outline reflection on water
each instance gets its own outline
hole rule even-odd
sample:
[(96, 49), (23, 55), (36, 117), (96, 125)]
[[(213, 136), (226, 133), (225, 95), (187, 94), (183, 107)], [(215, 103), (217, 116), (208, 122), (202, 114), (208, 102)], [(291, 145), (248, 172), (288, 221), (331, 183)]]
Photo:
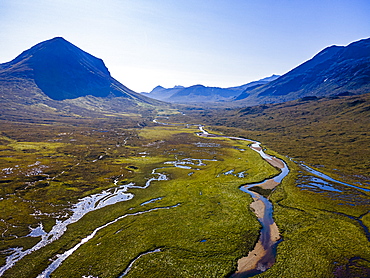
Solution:
[(38, 227), (34, 228), (31, 228), (30, 227), (31, 231), (27, 236), (28, 237), (37, 237), (45, 235), (46, 233), (43, 228), (43, 224), (41, 222)]
[(184, 159), (173, 161), (168, 161), (163, 163), (166, 164), (171, 164), (176, 167), (179, 168), (186, 169), (201, 170), (198, 168), (193, 168), (193, 166), (205, 166), (207, 165), (203, 162), (206, 161), (218, 161), (214, 159), (198, 159), (188, 158), (184, 158)]
[(297, 186), (303, 189), (310, 189), (318, 191), (325, 190), (323, 191), (342, 192), (341, 190), (335, 187), (334, 183), (329, 183), (329, 182), (317, 177), (309, 176), (305, 176), (305, 180)]
[[(341, 182), (331, 178), (326, 175), (319, 172), (315, 170), (310, 172), (304, 171), (308, 168), (302, 168), (303, 170), (299, 172), (299, 175), (296, 181), (296, 185), (302, 190), (306, 190), (327, 196), (332, 200), (336, 200), (343, 201), (338, 205), (348, 205), (352, 206), (357, 205), (364, 205), (369, 204), (368, 196), (363, 191), (367, 191), (366, 189)], [(316, 175), (318, 173), (322, 174), (320, 176)]]
[(370, 189), (364, 188), (350, 184), (342, 182), (343, 181), (336, 180), (327, 175), (309, 167), (309, 166), (302, 164), (299, 165), (306, 171), (316, 176), (326, 180), (327, 181), (332, 182), (350, 187), (357, 189), (363, 190), (369, 192), (370, 190)]
[[(256, 186), (260, 186), (268, 181), (268, 179), (260, 183), (248, 184), (240, 187), (241, 190), (247, 193), (252, 197), (254, 201), (251, 205), (257, 202), (262, 202), (264, 206), (263, 211), (261, 216), (256, 211), (256, 215), (262, 227), (260, 231), (259, 243), (261, 243), (265, 253), (257, 262), (256, 268), (246, 271), (242, 271), (234, 273), (231, 277), (239, 278), (252, 277), (256, 275), (264, 272), (268, 269), (275, 263), (276, 251), (277, 245), (281, 242), (272, 234), (271, 228), (275, 223), (273, 217), (273, 206), (271, 202), (265, 197), (253, 191), (250, 191), (249, 189)], [(279, 175), (272, 179), (269, 179), (279, 183), (280, 183), (284, 177), (286, 177), (289, 172), (288, 166), (284, 162), (284, 167)], [(258, 243), (255, 248), (258, 248)]]
[[(248, 141), (252, 142), (250, 148), (255, 151), (258, 152), (262, 159), (273, 165), (281, 170), (280, 174), (273, 178), (266, 180), (261, 183), (249, 184), (240, 187), (241, 190), (249, 194), (254, 200), (251, 206), (255, 203), (259, 202), (263, 202), (263, 208), (258, 213), (256, 210), (256, 215), (262, 226), (259, 241), (255, 247), (255, 249), (259, 249), (258, 244), (261, 243), (264, 250), (264, 255), (259, 254), (259, 258), (255, 268), (249, 269), (247, 271), (241, 270), (238, 265), (238, 271), (230, 277), (250, 277), (265, 271), (275, 263), (276, 249), (277, 244), (279, 243), (278, 238), (274, 237), (271, 228), (275, 223), (272, 216), (273, 210), (272, 203), (265, 197), (255, 192), (250, 191), (249, 188), (257, 186), (260, 186), (266, 182), (274, 182), (276, 187), (289, 173), (289, 169), (284, 161), (266, 154), (260, 145), (260, 142), (238, 137), (230, 137), (219, 135), (211, 134), (206, 131), (203, 126), (199, 126), (200, 133), (197, 135), (207, 137), (222, 137), (237, 140)], [(226, 175), (234, 175), (234, 168), (224, 173)], [(244, 171), (237, 174), (235, 176), (244, 177)], [(253, 261), (248, 255), (247, 260)], [(260, 252), (256, 251), (255, 255)], [(244, 265), (240, 267), (244, 269)]]

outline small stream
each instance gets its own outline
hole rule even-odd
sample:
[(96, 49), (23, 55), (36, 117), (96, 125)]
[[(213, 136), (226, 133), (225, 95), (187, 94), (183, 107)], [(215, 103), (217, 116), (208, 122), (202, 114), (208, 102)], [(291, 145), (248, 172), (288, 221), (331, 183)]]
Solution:
[[(89, 235), (83, 239), (77, 244), (72, 248), (66, 251), (62, 254), (59, 254), (55, 260), (40, 274), (36, 277), (39, 278), (48, 278), (52, 272), (54, 272), (60, 265), (60, 264), (76, 251), (77, 249), (90, 240), (97, 234), (97, 232), (103, 229), (112, 224), (113, 224), (122, 219), (131, 216), (135, 216), (159, 210), (165, 209), (169, 209), (174, 208), (180, 205), (181, 204), (175, 204), (177, 205), (166, 207), (160, 207), (154, 208), (144, 211), (140, 211), (135, 213), (127, 214), (121, 216), (97, 228)], [(130, 268), (130, 265), (127, 271), (127, 273)]]
[[(42, 223), (36, 228), (30, 228), (31, 232), (26, 236), (35, 237), (41, 237), (40, 241), (30, 249), (24, 250), (20, 247), (8, 249), (7, 252), (11, 254), (6, 258), (6, 264), (0, 267), (0, 277), (7, 270), (14, 266), (20, 260), (26, 256), (59, 239), (66, 231), (69, 225), (78, 221), (85, 215), (90, 212), (124, 201), (128, 201), (134, 197), (133, 193), (126, 192), (130, 189), (145, 189), (150, 186), (153, 181), (161, 181), (168, 180), (168, 177), (164, 174), (156, 171), (170, 167), (174, 167), (187, 169), (191, 169), (195, 171), (201, 170), (197, 167), (206, 166), (206, 161), (217, 161), (213, 159), (204, 159), (184, 158), (184, 159), (173, 161), (167, 161), (164, 164), (169, 166), (153, 169), (151, 173), (154, 176), (147, 180), (144, 186), (138, 186), (133, 183), (117, 186), (118, 180), (114, 181), (115, 187), (103, 191), (99, 193), (90, 195), (79, 200), (79, 202), (73, 205), (71, 209), (72, 215), (63, 221), (57, 220), (56, 223), (49, 232), (44, 231)], [(63, 253), (58, 255), (57, 258), (37, 277), (47, 277), (58, 268), (60, 264), (82, 245), (92, 239), (98, 231), (126, 217), (139, 215), (162, 209), (170, 209), (179, 206), (180, 204), (168, 207), (160, 207), (135, 213), (123, 215), (104, 225), (97, 228), (89, 235), (80, 241), (77, 245)], [(145, 202), (140, 205), (141, 206), (161, 200), (162, 196)], [(148, 251), (148, 254), (153, 252)], [(155, 252), (160, 252), (156, 250)]]
[[(123, 215), (97, 228), (89, 235), (83, 239), (77, 244), (72, 248), (66, 251), (62, 254), (58, 254), (57, 259), (54, 260), (42, 273), (37, 276), (37, 278), (48, 278), (52, 272), (54, 272), (61, 264), (65, 260), (77, 250), (77, 249), (90, 240), (101, 230), (112, 224), (113, 224), (120, 220), (129, 216), (135, 216), (140, 215), (154, 211), (166, 209), (170, 209), (175, 208), (181, 205), (179, 202), (178, 204), (171, 206), (165, 207), (161, 207), (153, 208), (148, 210), (136, 212)], [(199, 159), (185, 158), (180, 160), (172, 161), (165, 162), (164, 164), (170, 164), (174, 167), (188, 169), (199, 170), (201, 169), (193, 168), (195, 166), (206, 166), (205, 161), (214, 161), (216, 160), (203, 159)], [(157, 173), (156, 170), (167, 168), (163, 167), (161, 168), (157, 168), (152, 171), (152, 174), (158, 175), (158, 177), (154, 177), (148, 180), (144, 187), (136, 186), (131, 183), (129, 188), (139, 188), (144, 189), (148, 187), (152, 181), (168, 180), (167, 176), (161, 173)], [(157, 249), (143, 253), (133, 260), (126, 269), (119, 277), (125, 276), (130, 270), (133, 264), (139, 259), (143, 256), (149, 254), (159, 252), (162, 250), (158, 247)], [(158, 197), (142, 203), (140, 206), (144, 206), (148, 204), (153, 203), (162, 199), (162, 197)]]
[[(127, 191), (132, 188), (146, 189), (154, 181), (160, 181), (169, 179), (165, 174), (155, 172), (159, 169), (154, 169), (152, 172), (153, 177), (148, 180), (145, 184), (145, 186), (137, 186), (133, 183), (131, 183), (112, 188), (83, 198), (71, 208), (72, 214), (69, 218), (63, 221), (57, 220), (56, 223), (49, 232), (45, 232), (41, 223), (37, 228), (31, 230), (31, 232), (28, 236), (34, 237), (41, 236), (41, 240), (35, 245), (32, 248), (25, 250), (19, 247), (7, 250), (10, 254), (6, 259), (6, 264), (0, 267), (0, 276), (2, 276), (6, 270), (10, 269), (17, 262), (27, 255), (53, 242), (61, 237), (67, 229), (68, 225), (79, 221), (83, 216), (92, 211), (103, 208), (103, 207), (132, 199), (135, 196)], [(119, 181), (115, 181), (116, 186)]]
[(325, 174), (313, 169), (308, 166), (304, 164), (300, 163), (299, 165), (306, 171), (312, 174), (313, 175), (323, 179), (327, 181), (332, 182), (346, 186), (357, 189), (362, 190), (368, 192), (370, 191), (370, 189), (365, 188), (342, 182), (343, 181), (336, 180)]
[[(228, 137), (211, 134), (204, 130), (203, 125), (198, 128), (202, 133), (198, 134), (199, 136), (210, 137), (223, 137), (236, 140), (246, 140), (254, 142), (250, 146), (251, 149), (259, 153), (262, 158), (273, 166), (280, 169), (281, 173), (272, 179), (268, 179), (260, 183), (243, 185), (240, 189), (250, 195), (253, 199), (251, 206), (262, 226), (260, 233), (260, 237), (254, 249), (249, 253), (247, 257), (241, 258), (238, 262), (238, 270), (229, 277), (238, 278), (250, 277), (264, 272), (273, 265), (275, 261), (277, 245), (281, 241), (278, 229), (272, 217), (273, 209), (272, 203), (265, 197), (248, 189), (258, 186), (267, 189), (272, 189), (278, 185), (289, 173), (289, 169), (284, 161), (267, 155), (260, 146), (259, 142), (242, 138), (234, 137)], [(370, 192), (370, 189), (339, 181), (304, 164), (295, 162), (302, 168), (305, 174), (301, 175), (302, 184), (298, 181), (297, 186), (303, 189), (310, 190), (320, 193), (329, 194), (331, 198), (346, 201), (341, 205), (354, 205), (367, 203), (369, 199), (362, 197), (367, 195), (360, 191)], [(370, 238), (370, 234), (368, 229), (362, 222), (361, 217), (354, 217), (340, 213), (333, 212), (350, 218), (356, 220), (363, 229), (367, 237)]]
[[(249, 190), (251, 188), (257, 186), (266, 189), (272, 189), (279, 185), (284, 178), (288, 175), (289, 169), (284, 161), (266, 154), (260, 146), (260, 142), (244, 138), (236, 137), (231, 137), (220, 135), (212, 134), (205, 130), (203, 125), (196, 125), (201, 132), (196, 135), (203, 137), (218, 137), (251, 142), (250, 148), (255, 151), (258, 152), (262, 159), (263, 159), (281, 171), (277, 176), (263, 181), (263, 182), (244, 185), (240, 187), (241, 190), (249, 194), (253, 199), (251, 206), (262, 226), (259, 239), (253, 251), (251, 251), (247, 257), (241, 258), (238, 262), (238, 271), (230, 276), (233, 277), (250, 277), (265, 271), (273, 265), (275, 261), (277, 244), (280, 242), (280, 237), (278, 229), (273, 219), (273, 207), (271, 202), (265, 197), (256, 192)], [(154, 123), (165, 125), (184, 125), (182, 124), (178, 124), (164, 123), (154, 120)], [(179, 165), (179, 163), (173, 163), (175, 166), (184, 168), (188, 167), (185, 165)], [(228, 175), (233, 173), (224, 173)]]
[[(288, 167), (284, 161), (265, 153), (259, 142), (243, 138), (218, 135), (207, 132), (202, 125), (196, 125), (200, 131), (197, 136), (206, 137), (221, 137), (236, 140), (253, 142), (249, 147), (254, 151), (258, 152), (262, 159), (280, 170), (279, 174), (272, 178), (257, 183), (242, 185), (240, 189), (250, 195), (254, 201), (250, 205), (262, 227), (258, 241), (254, 249), (248, 255), (238, 261), (238, 270), (230, 277), (237, 278), (251, 277), (265, 271), (275, 263), (277, 245), (281, 241), (278, 228), (273, 218), (273, 205), (267, 198), (256, 192), (249, 190), (254, 187), (272, 190), (290, 173)], [(57, 220), (49, 233), (44, 231), (42, 224), (32, 229), (28, 236), (35, 237), (41, 237), (40, 241), (30, 249), (14, 248), (7, 250), (10, 254), (6, 259), (6, 264), (0, 267), (0, 277), (17, 262), (27, 255), (59, 239), (66, 231), (68, 225), (76, 222), (89, 212), (120, 202), (130, 200), (135, 196), (127, 191), (131, 188), (145, 189), (154, 181), (161, 181), (169, 179), (166, 175), (156, 171), (167, 167), (154, 169), (151, 174), (155, 176), (146, 181), (145, 186), (137, 186), (133, 183), (117, 186), (118, 181), (115, 182), (116, 187), (83, 198), (71, 208), (72, 215), (64, 221)], [(37, 278), (47, 277), (59, 267), (61, 263), (80, 247), (91, 239), (102, 229), (124, 218), (143, 214), (158, 210), (175, 208), (181, 204), (167, 207), (158, 207), (134, 213), (125, 214), (97, 228), (89, 235), (72, 248), (59, 255)], [(367, 189), (338, 181), (326, 175), (303, 164), (298, 163), (306, 172), (313, 175), (305, 178), (310, 182), (304, 185), (308, 188), (315, 186), (334, 193), (341, 192), (338, 188), (332, 186), (327, 182), (334, 182), (343, 186), (347, 186), (354, 189), (368, 191)], [(163, 164), (179, 168), (197, 170), (202, 166), (206, 166), (205, 161), (217, 161), (204, 159), (185, 158), (180, 160), (176, 158), (176, 161), (168, 161)], [(125, 276), (136, 261), (145, 255), (161, 251), (160, 248), (137, 255), (119, 277)], [(158, 197), (141, 204), (142, 206), (163, 199)], [(155, 123), (165, 125), (184, 125), (164, 123), (154, 120)], [(234, 174), (232, 170), (223, 174)], [(243, 175), (243, 171), (237, 175)]]
[(238, 260), (238, 270), (230, 277), (251, 277), (265, 271), (275, 263), (276, 251), (277, 244), (280, 242), (280, 237), (278, 228), (273, 218), (273, 205), (267, 198), (256, 192), (248, 190), (253, 187), (260, 187), (264, 189), (273, 189), (289, 174), (289, 169), (284, 161), (275, 157), (270, 156), (264, 152), (259, 142), (237, 137), (230, 137), (211, 134), (205, 130), (203, 126), (199, 126), (200, 133), (199, 136), (208, 137), (222, 137), (234, 140), (251, 141), (250, 148), (255, 151), (258, 152), (261, 158), (280, 170), (282, 172), (276, 176), (258, 183), (247, 184), (240, 187), (242, 191), (247, 193), (252, 197), (253, 201), (250, 206), (255, 213), (262, 227), (259, 239), (254, 249), (245, 257)]
[(118, 278), (121, 278), (128, 274), (135, 262), (141, 258), (142, 257), (149, 254), (160, 252), (163, 251), (159, 248), (157, 248), (157, 249), (143, 253), (138, 256), (133, 260), (131, 262), (129, 265)]

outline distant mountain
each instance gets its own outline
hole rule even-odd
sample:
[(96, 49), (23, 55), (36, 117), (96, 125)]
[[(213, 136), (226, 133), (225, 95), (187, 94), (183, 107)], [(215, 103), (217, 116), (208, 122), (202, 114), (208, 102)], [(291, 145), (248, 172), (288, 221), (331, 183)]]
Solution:
[(152, 98), (164, 101), (176, 103), (196, 103), (211, 102), (230, 101), (237, 96), (246, 89), (250, 87), (263, 85), (274, 80), (280, 76), (277, 75), (272, 75), (272, 76), (256, 81), (251, 82), (240, 86), (227, 88), (211, 87), (207, 87), (203, 85), (196, 85), (188, 87), (178, 86), (171, 88), (167, 89), (161, 86), (155, 87), (151, 92), (146, 95)]
[[(134, 107), (139, 107), (145, 105), (157, 105), (159, 102), (134, 92), (113, 78), (102, 60), (93, 56), (60, 37), (57, 37), (40, 43), (25, 51), (8, 63), (0, 64), (0, 94), (2, 101), (14, 106), (20, 105), (43, 104), (52, 108), (62, 109), (64, 105), (76, 106), (75, 112), (79, 111), (78, 107), (93, 111), (101, 110), (110, 111), (110, 107), (115, 111), (126, 111)], [(98, 104), (97, 98), (101, 98), (101, 104)]]
[(163, 101), (168, 101), (168, 100), (172, 95), (185, 88), (186, 87), (181, 86), (177, 86), (168, 89), (161, 86), (158, 86), (154, 88), (150, 93), (146, 94), (145, 95), (151, 98)]
[(252, 88), (248, 88), (235, 99), (247, 105), (254, 105), (264, 103), (284, 102), (309, 96), (316, 96), (316, 97), (346, 93), (355, 94), (361, 94), (369, 92), (370, 88), (370, 38), (351, 43), (347, 46), (333, 46), (326, 48), (309, 60), (275, 80), (265, 85)]
[(231, 90), (222, 88), (214, 87), (206, 87), (202, 85), (194, 85), (180, 90), (170, 96), (167, 101), (180, 103), (199, 102), (211, 102), (218, 101), (230, 98), (230, 97), (234, 97), (236, 93), (235, 90)]

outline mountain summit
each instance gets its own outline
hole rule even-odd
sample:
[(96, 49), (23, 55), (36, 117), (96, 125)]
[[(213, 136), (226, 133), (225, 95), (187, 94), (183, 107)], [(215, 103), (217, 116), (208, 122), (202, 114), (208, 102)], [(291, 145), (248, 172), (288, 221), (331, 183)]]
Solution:
[(164, 103), (134, 92), (113, 78), (102, 60), (82, 50), (61, 37), (57, 37), (38, 44), (25, 51), (11, 61), (0, 65), (0, 98), (3, 104), (0, 108), (0, 117), (19, 119), (24, 115), (38, 115), (38, 117), (49, 117), (53, 115), (76, 115), (97, 116), (101, 113), (145, 113), (158, 105), (164, 105)]
[(7, 63), (0, 65), (0, 78), (13, 78), (30, 79), (34, 81), (38, 88), (49, 97), (54, 100), (58, 100), (71, 99), (89, 95), (97, 97), (118, 96), (124, 96), (129, 98), (136, 97), (143, 98), (143, 96), (135, 93), (127, 88), (111, 77), (110, 73), (102, 60), (95, 57), (77, 47), (61, 37), (57, 37), (52, 39), (42, 42), (23, 52), (13, 60)]

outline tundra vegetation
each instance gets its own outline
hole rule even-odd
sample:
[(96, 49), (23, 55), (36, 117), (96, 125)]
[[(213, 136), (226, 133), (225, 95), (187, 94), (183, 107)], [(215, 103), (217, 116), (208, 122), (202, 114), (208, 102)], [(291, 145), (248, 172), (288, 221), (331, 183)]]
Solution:
[[(133, 199), (115, 204), (90, 212), (77, 222), (70, 225), (64, 235), (58, 240), (26, 256), (4, 273), (4, 277), (34, 277), (41, 273), (55, 256), (71, 248), (97, 228), (123, 215), (158, 208), (176, 206), (170, 209), (164, 209), (122, 219), (100, 231), (92, 240), (82, 246), (65, 261), (52, 275), (56, 277), (92, 275), (102, 277), (118, 277), (134, 258), (145, 252), (159, 248), (163, 251), (145, 256), (134, 265), (126, 277), (153, 276), (184, 277), (197, 275), (214, 277), (225, 276), (235, 269), (237, 259), (252, 249), (258, 237), (260, 225), (247, 205), (252, 201), (249, 196), (238, 189), (241, 184), (260, 181), (279, 172), (261, 159), (257, 153), (249, 149), (246, 142), (238, 142), (228, 139), (216, 139), (202, 138), (196, 135), (197, 127), (158, 126), (128, 129), (117, 126), (101, 127), (78, 127), (4, 124), (2, 135), (2, 151), (1, 168), (3, 172), (1, 204), (2, 266), (8, 253), (3, 251), (18, 247), (29, 248), (38, 242), (39, 237), (26, 237), (30, 232), (30, 227), (35, 228), (41, 223), (47, 233), (55, 223), (69, 217), (71, 204), (76, 203), (79, 199), (112, 187), (134, 182), (138, 186), (144, 186), (153, 169), (168, 176), (168, 180), (155, 181), (146, 189), (132, 188), (128, 191), (135, 195)], [(190, 169), (175, 167), (172, 162), (192, 162)], [(243, 178), (225, 174), (231, 170), (245, 173)], [(146, 204), (151, 199), (157, 200)]]
[[(274, 207), (274, 217), (283, 238), (277, 249), (277, 261), (273, 267), (257, 277), (368, 277), (370, 273), (369, 240), (370, 215), (369, 206), (369, 189), (370, 183), (369, 162), (370, 150), (368, 129), (370, 120), (370, 94), (354, 96), (336, 96), (324, 98), (303, 99), (280, 104), (269, 104), (238, 109), (211, 109), (207, 110), (194, 107), (186, 110), (186, 121), (197, 119), (212, 125), (212, 130), (225, 134), (249, 138), (263, 142), (265, 146), (277, 151), (288, 164), (291, 171), (289, 175), (275, 190), (270, 197)], [(298, 165), (300, 161), (340, 181), (360, 186), (368, 190), (353, 189), (335, 184), (340, 193), (326, 190), (310, 189), (304, 186), (307, 173)]]
[[(112, 222), (74, 252), (52, 273), (50, 277), (119, 277), (134, 262), (125, 277), (226, 277), (236, 270), (237, 260), (252, 250), (258, 238), (260, 225), (250, 207), (251, 197), (238, 189), (242, 184), (258, 182), (275, 175), (279, 172), (248, 147), (249, 142), (220, 138), (197, 137), (198, 128), (192, 125), (154, 125), (149, 118), (142, 120), (140, 125), (128, 123), (112, 116), (89, 120), (69, 119), (67, 123), (36, 123), (30, 124), (1, 121), (0, 155), (1, 185), (0, 207), (1, 215), (0, 227), (1, 241), (0, 265), (4, 265), (12, 247), (29, 249), (39, 241), (41, 237), (29, 237), (30, 230), (42, 224), (45, 231), (50, 231), (57, 221), (62, 221), (71, 215), (71, 207), (81, 198), (130, 183), (143, 187), (157, 172), (166, 175), (166, 180), (152, 181), (147, 189), (129, 187), (128, 192), (134, 194), (134, 198), (91, 211), (78, 221), (69, 225), (65, 233), (57, 240), (26, 256), (4, 273), (3, 277), (36, 277), (59, 255), (72, 248), (99, 227)], [(250, 114), (255, 124), (247, 118), (247, 111), (217, 110), (188, 110), (185, 115), (176, 114), (175, 110), (160, 111), (161, 116), (168, 116), (167, 122), (192, 123), (206, 122), (208, 129), (221, 134), (242, 136), (260, 141), (270, 147), (266, 152), (285, 160), (292, 171), (269, 196), (274, 206), (274, 217), (283, 239), (277, 249), (277, 259), (273, 267), (255, 277), (368, 277), (370, 268), (369, 225), (369, 191), (337, 186), (343, 194), (328, 191), (312, 190), (302, 187), (308, 174), (284, 154), (350, 183), (356, 182), (366, 189), (368, 177), (361, 154), (356, 150), (352, 153), (346, 143), (356, 133), (356, 142), (361, 142), (365, 153), (369, 149), (365, 142), (366, 131), (359, 131), (365, 123), (359, 120), (358, 129), (341, 124), (346, 135), (337, 134), (338, 124), (331, 128), (336, 138), (334, 146), (323, 145), (324, 154), (319, 155), (317, 139), (324, 143), (324, 127), (329, 128), (330, 123), (307, 124), (312, 136), (302, 139), (302, 124), (295, 127), (288, 118), (281, 119), (272, 107), (273, 115)], [(353, 154), (358, 158), (347, 166), (337, 159)], [(296, 104), (308, 110), (311, 103)], [(273, 118), (282, 128), (273, 128)], [(337, 149), (342, 150), (338, 157), (334, 155)], [(343, 112), (337, 119), (344, 119)]]

